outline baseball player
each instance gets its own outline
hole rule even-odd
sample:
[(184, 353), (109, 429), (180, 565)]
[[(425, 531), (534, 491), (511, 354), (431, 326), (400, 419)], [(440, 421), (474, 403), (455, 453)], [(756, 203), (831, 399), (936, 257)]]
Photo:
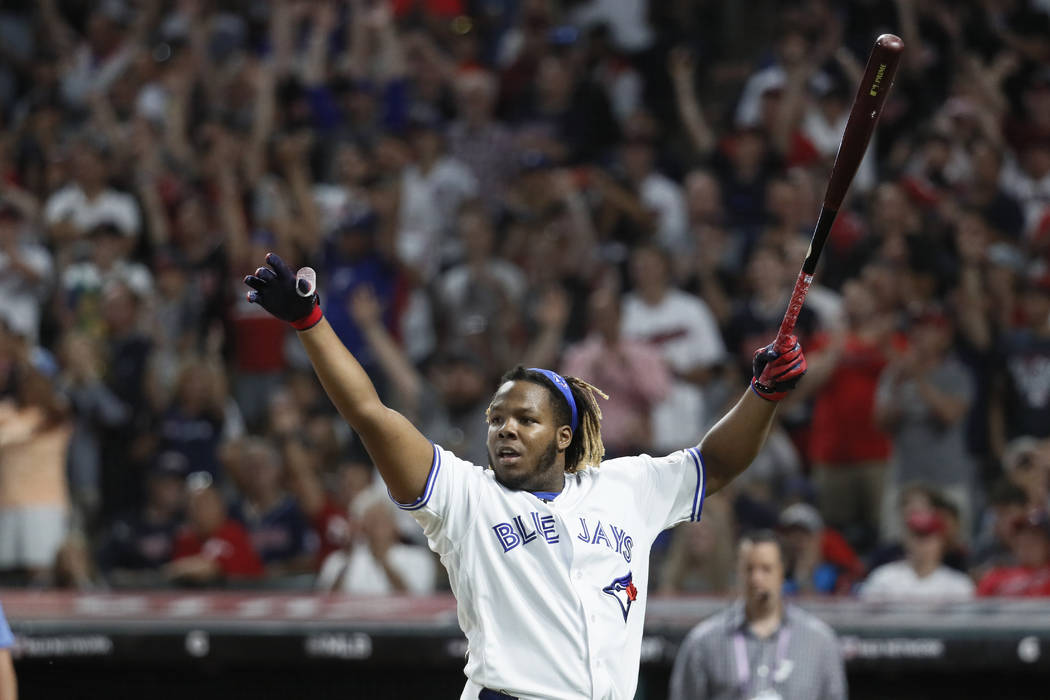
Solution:
[(602, 461), (598, 390), (585, 382), (543, 369), (516, 368), (506, 374), (487, 408), (488, 469), (465, 461), (427, 440), (406, 418), (382, 404), (369, 378), (325, 321), (311, 279), (294, 273), (272, 252), (263, 267), (245, 278), (249, 300), (294, 326), (330, 399), (361, 438), (398, 506), (413, 513), (448, 572), (468, 650), (462, 699), (537, 698), (569, 699), (592, 698), (625, 699), (633, 698), (638, 675), (651, 543), (662, 530), (681, 522), (699, 520), (705, 495), (718, 491), (752, 462), (770, 427), (777, 403), (802, 377), (807, 365), (798, 344), (779, 357), (770, 345), (756, 353), (751, 388), (698, 445), (657, 459), (646, 455)]

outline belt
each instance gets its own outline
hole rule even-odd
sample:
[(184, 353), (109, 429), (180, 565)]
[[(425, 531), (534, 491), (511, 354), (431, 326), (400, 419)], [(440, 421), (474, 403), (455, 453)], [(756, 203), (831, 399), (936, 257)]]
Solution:
[(478, 698), (481, 700), (517, 700), (517, 697), (502, 692), (489, 689), (486, 688), (480, 691)]

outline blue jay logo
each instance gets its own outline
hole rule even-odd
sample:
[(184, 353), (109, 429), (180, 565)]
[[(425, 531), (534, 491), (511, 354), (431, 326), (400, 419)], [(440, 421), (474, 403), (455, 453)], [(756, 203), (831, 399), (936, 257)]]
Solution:
[(615, 579), (607, 586), (603, 588), (603, 592), (613, 597), (619, 603), (626, 623), (631, 604), (637, 599), (637, 589), (633, 582), (632, 572), (628, 572), (626, 575)]

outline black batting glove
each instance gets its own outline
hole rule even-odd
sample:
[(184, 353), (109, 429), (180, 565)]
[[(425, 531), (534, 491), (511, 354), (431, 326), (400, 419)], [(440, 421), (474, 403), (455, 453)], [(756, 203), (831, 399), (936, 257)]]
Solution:
[(318, 295), (310, 290), (310, 283), (304, 279), (297, 279), (297, 276), (277, 254), (268, 253), (265, 260), (269, 267), (259, 267), (254, 274), (245, 277), (243, 282), (253, 289), (246, 294), (249, 302), (258, 304), (275, 317), (289, 323), (297, 330), (305, 330), (317, 324), (322, 317)]

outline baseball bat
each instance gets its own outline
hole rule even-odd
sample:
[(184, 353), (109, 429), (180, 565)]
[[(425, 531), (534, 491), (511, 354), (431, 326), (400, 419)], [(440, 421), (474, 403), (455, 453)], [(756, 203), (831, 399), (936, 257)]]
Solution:
[(811, 284), (816, 266), (841, 204), (864, 155), (890, 89), (904, 48), (902, 40), (894, 34), (883, 34), (877, 39), (869, 56), (862, 80), (851, 109), (837, 155), (835, 159), (818, 220), (815, 226), (808, 252), (794, 287), (788, 307), (773, 345), (779, 353), (788, 351), (787, 338), (791, 335)]

